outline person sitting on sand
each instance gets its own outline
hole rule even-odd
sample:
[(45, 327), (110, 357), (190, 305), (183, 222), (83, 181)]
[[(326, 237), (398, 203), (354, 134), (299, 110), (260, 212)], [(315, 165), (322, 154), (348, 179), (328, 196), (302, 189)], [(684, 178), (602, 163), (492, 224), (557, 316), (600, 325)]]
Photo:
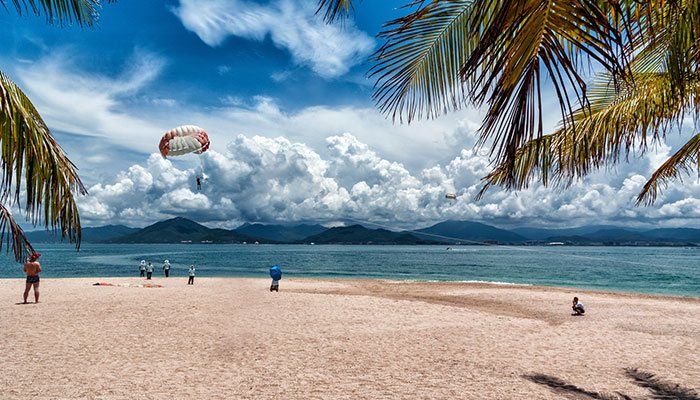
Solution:
[(194, 265), (190, 265), (189, 270), (189, 274), (188, 285), (193, 285), (194, 283), (195, 271), (195, 267)]
[(154, 266), (151, 264), (153, 263), (149, 261), (146, 267), (146, 270), (147, 280), (150, 280), (152, 276), (153, 270), (154, 272)]
[(38, 253), (32, 253), (28, 258), (24, 265), (24, 272), (27, 274), (26, 283), (24, 294), (24, 304), (27, 304), (27, 298), (30, 290), (33, 285), (34, 288), (35, 303), (39, 303), (39, 289), (40, 279), (38, 274), (42, 271), (40, 264), (37, 260), (41, 255)]
[(165, 260), (164, 263), (163, 267), (166, 279), (168, 276), (169, 278), (169, 273), (171, 266), (169, 262), (169, 260)]
[(574, 312), (572, 315), (582, 315), (585, 313), (585, 309), (583, 303), (579, 302), (578, 296), (573, 298), (573, 303), (572, 308)]
[(141, 260), (139, 267), (140, 273), (140, 277), (144, 277), (145, 275), (146, 266), (146, 262), (145, 260)]

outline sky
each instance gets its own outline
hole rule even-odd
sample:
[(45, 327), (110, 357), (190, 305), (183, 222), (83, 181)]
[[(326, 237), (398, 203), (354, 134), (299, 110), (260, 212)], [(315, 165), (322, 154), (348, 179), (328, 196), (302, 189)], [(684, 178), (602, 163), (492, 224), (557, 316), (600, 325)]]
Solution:
[[(512, 192), (492, 188), (478, 203), (474, 198), (490, 168), (489, 148), (474, 148), (484, 110), (467, 108), (432, 119), (402, 124), (378, 112), (372, 99), (374, 80), (368, 76), (368, 57), (384, 42), (376, 36), (384, 22), (403, 16), (402, 1), (359, 2), (352, 18), (342, 23), (326, 25), (316, 13), (316, 1), (175, 0), (138, 2), (125, 0), (103, 6), (97, 29), (48, 25), (44, 16), (18, 16), (11, 5), (0, 11), (0, 69), (25, 91), (78, 171), (89, 194), (77, 199), (83, 227), (116, 224), (140, 227), (180, 215), (210, 227), (232, 229), (244, 223), (350, 225), (359, 221), (401, 229), (427, 226), (446, 220), (471, 220), (502, 227), (572, 227), (584, 225), (613, 225), (643, 227), (695, 227), (700, 213), (700, 186), (696, 176), (689, 176), (665, 189), (652, 207), (635, 207), (635, 198), (651, 173), (690, 137), (692, 123), (687, 123), (653, 151), (591, 175), (562, 191), (535, 183), (525, 190)], [(158, 150), (159, 138), (168, 130), (183, 124), (200, 125), (208, 134), (212, 144), (207, 153), (162, 159)], [(555, 94), (545, 93), (546, 124), (550, 131), (560, 118)], [(196, 175), (205, 175), (201, 190), (196, 190)], [(456, 200), (445, 199), (445, 193), (456, 193)]]

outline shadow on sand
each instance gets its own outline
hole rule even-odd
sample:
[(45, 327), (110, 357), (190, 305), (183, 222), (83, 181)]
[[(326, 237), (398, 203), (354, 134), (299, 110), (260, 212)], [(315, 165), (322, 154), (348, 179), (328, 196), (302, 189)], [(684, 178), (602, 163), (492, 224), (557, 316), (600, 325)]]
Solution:
[[(700, 400), (700, 394), (692, 389), (683, 387), (679, 385), (667, 382), (662, 379), (657, 377), (650, 373), (627, 367), (624, 371), (626, 376), (632, 380), (637, 385), (649, 389), (652, 393), (646, 399), (681, 400)], [(535, 383), (547, 386), (558, 393), (575, 395), (581, 397), (587, 397), (592, 399), (607, 400), (632, 400), (633, 398), (620, 392), (615, 392), (615, 394), (606, 394), (589, 391), (574, 385), (568, 384), (560, 378), (542, 374), (534, 374), (532, 375), (524, 375), (523, 377)]]

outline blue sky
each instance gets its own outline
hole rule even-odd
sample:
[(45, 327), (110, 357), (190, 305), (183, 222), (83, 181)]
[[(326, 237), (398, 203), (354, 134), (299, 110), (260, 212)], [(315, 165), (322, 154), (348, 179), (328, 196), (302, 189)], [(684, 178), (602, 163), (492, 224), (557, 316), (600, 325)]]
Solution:
[[(367, 58), (383, 42), (375, 36), (384, 22), (404, 14), (399, 1), (363, 2), (357, 6), (356, 17), (342, 24), (326, 25), (314, 14), (317, 4), (312, 1), (276, 0), (268, 2), (211, 0), (149, 1), (122, 1), (104, 6), (97, 30), (50, 26), (43, 18), (0, 11), (3, 34), (0, 40), (0, 68), (26, 91), (79, 171), (90, 195), (78, 199), (84, 227), (111, 224), (142, 226), (174, 216), (184, 216), (209, 226), (232, 228), (244, 222), (279, 223), (319, 222), (328, 225), (348, 224), (352, 219), (403, 227), (425, 226), (447, 219), (475, 220), (501, 226), (572, 226), (601, 223), (646, 226), (693, 226), (700, 209), (700, 187), (694, 176), (668, 188), (653, 207), (634, 207), (634, 198), (652, 170), (688, 137), (687, 127), (654, 152), (593, 175), (561, 192), (535, 185), (522, 192), (508, 193), (493, 189), (480, 203), (473, 201), (481, 179), (489, 170), (488, 150), (473, 148), (483, 112), (469, 108), (432, 120), (403, 125), (387, 119), (376, 110), (371, 98), (374, 81), (367, 78)], [(211, 149), (201, 156), (190, 155), (163, 160), (158, 153), (157, 143), (164, 132), (184, 123), (202, 126), (212, 139)], [(551, 129), (558, 121), (558, 110), (553, 95), (545, 97), (554, 113), (546, 116)], [(196, 190), (194, 176), (203, 173), (208, 176), (201, 191)], [(455, 201), (445, 200), (445, 192), (458, 193)]]

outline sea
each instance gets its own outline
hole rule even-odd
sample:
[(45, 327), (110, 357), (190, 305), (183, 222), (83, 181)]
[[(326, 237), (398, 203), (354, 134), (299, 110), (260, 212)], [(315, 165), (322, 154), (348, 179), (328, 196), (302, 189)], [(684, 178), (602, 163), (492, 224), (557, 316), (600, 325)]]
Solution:
[[(182, 244), (97, 244), (83, 243), (78, 251), (69, 244), (36, 244), (35, 249), (41, 252), (42, 278), (103, 277), (138, 277), (140, 260), (152, 261), (155, 266), (155, 277), (161, 276), (163, 261), (168, 259), (172, 265), (171, 276), (185, 278), (190, 263), (196, 265), (197, 277), (268, 277), (269, 266), (280, 265), (284, 277), (350, 279), (385, 279), (415, 281), (449, 281), (536, 285), (692, 297), (700, 297), (700, 248), (682, 247), (475, 246), (392, 246), (370, 245), (252, 245)], [(22, 264), (15, 262), (11, 254), (1, 254), (0, 259), (0, 278), (23, 278)]]

